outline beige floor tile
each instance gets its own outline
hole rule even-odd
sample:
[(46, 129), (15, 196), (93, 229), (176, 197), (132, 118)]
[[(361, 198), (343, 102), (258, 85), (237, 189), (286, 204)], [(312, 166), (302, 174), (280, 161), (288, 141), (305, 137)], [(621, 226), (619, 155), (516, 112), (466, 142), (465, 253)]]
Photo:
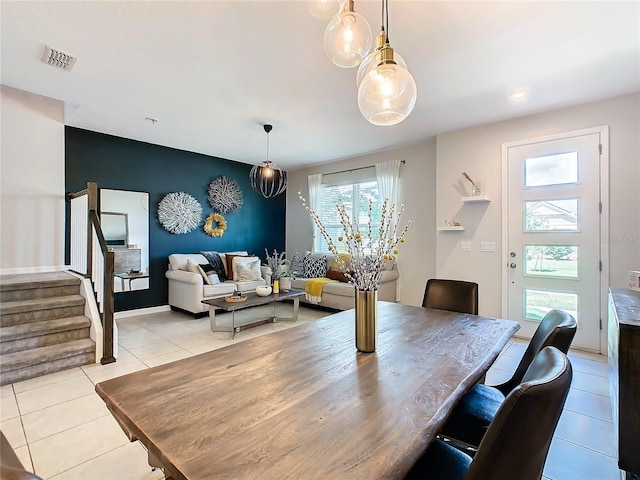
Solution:
[(606, 357), (600, 355), (596, 356), (585, 357), (581, 355), (577, 355), (574, 351), (570, 351), (569, 356), (574, 372), (581, 372), (603, 377), (608, 377), (608, 365)]
[(155, 356), (144, 360), (144, 363), (150, 367), (154, 367), (193, 356), (192, 353), (184, 349), (180, 349), (173, 352), (168, 353), (164, 355)]
[(620, 478), (616, 459), (612, 457), (598, 453), (594, 451), (576, 444), (556, 437), (552, 442), (545, 466), (544, 475), (554, 480), (619, 480)]
[(54, 476), (49, 480), (84, 480), (88, 479), (97, 480), (155, 480), (164, 478), (162, 471), (158, 468), (153, 472), (147, 462), (147, 453), (138, 442), (129, 443)]
[(14, 449), (17, 456), (23, 466), (27, 471), (32, 472), (34, 471), (28, 446), (24, 444), (24, 446)]
[(566, 402), (565, 409), (591, 416), (608, 422), (612, 422), (612, 405), (609, 397), (588, 392), (571, 387)]
[(90, 394), (59, 404), (30, 413), (22, 416), (25, 434), (29, 442), (34, 442), (90, 421), (103, 416), (110, 415), (103, 401), (94, 392)]
[(196, 355), (204, 353), (224, 347), (230, 344), (230, 342), (217, 340), (213, 340), (208, 343), (199, 345), (195, 345), (191, 347), (185, 348), (194, 355)]
[(164, 338), (146, 329), (142, 329), (130, 332), (121, 332), (119, 339), (119, 344), (126, 348), (127, 350), (131, 351), (131, 349), (166, 341)]
[(127, 438), (114, 419), (109, 415), (72, 428), (38, 441), (29, 444), (36, 474), (48, 478), (72, 468), (126, 444), (129, 442)]
[(20, 413), (18, 407), (15, 396), (11, 395), (11, 396), (0, 397), (0, 421), (3, 421), (18, 417)]
[(615, 446), (615, 440), (613, 424), (596, 418), (578, 413), (568, 410), (564, 410), (562, 414), (555, 432), (555, 436), (564, 440), (579, 444), (598, 452), (615, 458), (617, 454), (617, 450)]
[(78, 367), (69, 369), (38, 377), (13, 384), (16, 394), (48, 385), (54, 384), (71, 379), (82, 377), (84, 376), (82, 370)]
[(0, 428), (5, 435), (11, 446), (15, 449), (26, 445), (27, 444), (21, 420), (18, 416), (9, 420), (5, 420), (0, 423)]
[(169, 339), (176, 336), (186, 335), (192, 332), (188, 327), (177, 322), (170, 321), (172, 322), (165, 322), (154, 324), (150, 324), (145, 327), (148, 330), (156, 334)]
[(124, 375), (148, 368), (148, 366), (136, 358), (135, 361), (131, 361), (124, 363), (117, 362), (106, 365), (101, 365), (99, 369), (95, 369), (87, 370), (86, 374), (92, 383), (94, 384)]
[(80, 377), (76, 377), (53, 384), (50, 384), (18, 393), (16, 396), (21, 414), (24, 415), (48, 407), (65, 402), (72, 399), (87, 395), (94, 392), (94, 386), (84, 374)]
[(7, 385), (0, 386), (0, 398), (7, 396), (13, 396), (14, 394), (13, 386), (11, 384)]
[(132, 355), (141, 360), (145, 360), (157, 356), (161, 355), (165, 355), (172, 352), (177, 351), (181, 349), (181, 347), (173, 343), (166, 340), (161, 341), (163, 342), (153, 343), (154, 344), (129, 349)]
[(193, 346), (200, 345), (208, 343), (213, 339), (212, 332), (208, 334), (194, 332), (189, 328), (189, 333), (181, 336), (170, 339), (171, 342), (183, 348), (188, 348)]
[(609, 396), (609, 387), (608, 378), (578, 371), (574, 371), (571, 387), (574, 388), (605, 396)]

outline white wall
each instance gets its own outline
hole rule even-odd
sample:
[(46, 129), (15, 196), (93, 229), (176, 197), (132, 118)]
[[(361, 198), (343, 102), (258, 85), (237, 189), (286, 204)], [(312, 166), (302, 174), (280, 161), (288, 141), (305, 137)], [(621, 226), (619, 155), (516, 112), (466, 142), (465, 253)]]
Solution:
[(6, 273), (53, 270), (64, 268), (64, 225), (65, 221), (64, 178), (64, 108), (61, 102), (4, 86), (0, 87), (1, 108), (0, 207), (1, 222), (0, 245), (0, 273)]
[(299, 189), (308, 199), (308, 190), (307, 175), (314, 173), (332, 173), (375, 164), (387, 160), (406, 160), (405, 164), (401, 166), (399, 182), (399, 203), (405, 202), (405, 212), (402, 218), (403, 223), (412, 219), (412, 224), (407, 236), (407, 242), (401, 247), (398, 259), (398, 266), (400, 273), (400, 287), (401, 303), (416, 305), (421, 305), (426, 280), (435, 275), (435, 172), (435, 138), (411, 146), (362, 156), (309, 168), (288, 172), (286, 239), (289, 259), (294, 251), (303, 252), (312, 248), (312, 224), (308, 214), (301, 205), (297, 195)]
[[(640, 174), (640, 93), (606, 100), (502, 122), (442, 134), (437, 136), (437, 203), (436, 214), (438, 226), (445, 220), (455, 218), (465, 226), (465, 232), (438, 232), (436, 243), (436, 275), (441, 278), (454, 278), (475, 281), (480, 284), (480, 314), (491, 316), (501, 316), (502, 293), (501, 280), (506, 263), (501, 257), (501, 201), (501, 147), (503, 143), (604, 125), (610, 125), (610, 231), (603, 233), (603, 241), (609, 242), (610, 270), (610, 285), (625, 288), (629, 269), (640, 269)], [(466, 171), (473, 179), (481, 182), (482, 190), (491, 197), (491, 204), (462, 204), (459, 179), (461, 171)], [(496, 242), (496, 253), (480, 253), (481, 241)], [(459, 241), (471, 241), (472, 252), (460, 252)]]

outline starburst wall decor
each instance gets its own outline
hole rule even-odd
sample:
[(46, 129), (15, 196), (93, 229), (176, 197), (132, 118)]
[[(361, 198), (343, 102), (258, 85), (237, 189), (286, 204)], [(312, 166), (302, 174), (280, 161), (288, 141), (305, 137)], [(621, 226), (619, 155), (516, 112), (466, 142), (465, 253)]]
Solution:
[(158, 206), (158, 218), (162, 226), (171, 233), (176, 234), (183, 234), (188, 233), (193, 230), (200, 224), (203, 210), (201, 204), (192, 196), (183, 192), (174, 192), (166, 195), (160, 202)]

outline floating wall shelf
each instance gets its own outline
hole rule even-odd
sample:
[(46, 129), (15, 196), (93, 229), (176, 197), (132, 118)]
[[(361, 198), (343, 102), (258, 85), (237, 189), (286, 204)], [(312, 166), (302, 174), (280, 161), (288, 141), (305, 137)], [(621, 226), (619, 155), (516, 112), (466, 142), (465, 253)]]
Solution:
[(477, 196), (465, 196), (461, 197), (461, 201), (465, 203), (482, 202), (489, 202), (491, 201), (488, 196), (484, 195), (481, 195)]
[(440, 231), (463, 231), (465, 230), (464, 226), (444, 226), (442, 227), (437, 227), (437, 230)]

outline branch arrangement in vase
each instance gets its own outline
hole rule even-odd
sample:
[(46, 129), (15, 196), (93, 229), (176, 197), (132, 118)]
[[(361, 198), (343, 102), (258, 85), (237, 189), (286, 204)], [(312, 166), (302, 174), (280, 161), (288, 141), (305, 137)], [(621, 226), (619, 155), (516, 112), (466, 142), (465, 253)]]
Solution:
[(397, 219), (393, 221), (396, 205), (385, 199), (381, 208), (381, 218), (379, 227), (373, 227), (373, 202), (369, 200), (368, 219), (366, 227), (361, 231), (357, 221), (352, 221), (341, 199), (336, 206), (344, 234), (337, 237), (337, 242), (344, 244), (349, 255), (348, 264), (340, 254), (338, 247), (329, 234), (316, 212), (308, 206), (304, 197), (298, 192), (299, 197), (303, 205), (327, 242), (329, 250), (335, 257), (340, 269), (357, 290), (372, 291), (378, 289), (387, 261), (394, 261), (399, 252), (398, 246), (405, 242), (405, 236), (411, 224), (411, 220), (400, 230), (400, 220), (405, 208), (402, 204)]
[(284, 258), (286, 254), (284, 251), (279, 254), (275, 248), (271, 256), (265, 247), (266, 261), (266, 265), (270, 268), (271, 272), (271, 278), (274, 280), (278, 280), (282, 274), (282, 267), (286, 267), (288, 265), (288, 261)]

